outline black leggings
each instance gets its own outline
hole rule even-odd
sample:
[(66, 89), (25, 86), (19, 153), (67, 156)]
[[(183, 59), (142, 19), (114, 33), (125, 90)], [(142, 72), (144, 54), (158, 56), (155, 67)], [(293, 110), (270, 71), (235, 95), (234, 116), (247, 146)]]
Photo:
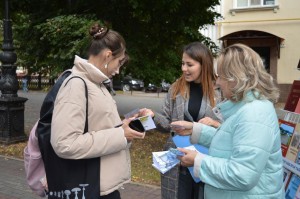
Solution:
[(120, 192), (117, 190), (109, 194), (104, 196), (100, 196), (100, 198), (98, 199), (121, 199)]

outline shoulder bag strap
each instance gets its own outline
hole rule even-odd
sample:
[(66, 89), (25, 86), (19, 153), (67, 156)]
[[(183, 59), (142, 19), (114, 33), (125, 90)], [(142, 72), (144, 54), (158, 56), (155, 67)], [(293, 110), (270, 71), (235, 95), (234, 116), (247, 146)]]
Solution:
[(69, 81), (73, 78), (80, 78), (84, 83), (85, 89), (86, 105), (86, 118), (84, 131), (83, 135), (84, 134), (87, 132), (88, 132), (88, 91), (87, 86), (85, 81), (82, 77), (76, 76), (74, 76), (69, 79), (67, 81), (65, 85), (66, 86)]

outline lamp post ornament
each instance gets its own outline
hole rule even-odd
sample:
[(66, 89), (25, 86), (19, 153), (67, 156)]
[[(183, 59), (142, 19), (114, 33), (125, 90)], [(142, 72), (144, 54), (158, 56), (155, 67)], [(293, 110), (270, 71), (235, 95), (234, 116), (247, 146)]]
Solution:
[(0, 87), (1, 92), (0, 103), (0, 143), (9, 144), (21, 141), (24, 141), (27, 137), (24, 132), (24, 105), (28, 98), (18, 97), (17, 93), (19, 88), (19, 87), (16, 75), (16, 66), (13, 64), (17, 61), (17, 56), (14, 51), (12, 35), (12, 25), (9, 14), (9, 8), (10, 2), (9, 0), (5, 0), (5, 6), (3, 24), (3, 40), (2, 51), (0, 54), (1, 68), (2, 74), (1, 72)]

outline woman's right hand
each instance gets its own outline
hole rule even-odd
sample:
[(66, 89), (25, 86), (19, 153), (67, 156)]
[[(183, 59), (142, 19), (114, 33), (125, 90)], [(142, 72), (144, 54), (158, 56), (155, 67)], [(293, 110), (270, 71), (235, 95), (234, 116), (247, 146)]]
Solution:
[(132, 141), (134, 139), (143, 139), (145, 135), (145, 132), (142, 133), (134, 130), (129, 127), (129, 123), (136, 118), (134, 117), (126, 119), (125, 120), (124, 118), (122, 127), (124, 131), (124, 135), (127, 140), (128, 141)]
[(192, 134), (193, 127), (193, 123), (192, 122), (184, 121), (175, 121), (170, 124), (171, 129), (175, 132), (180, 135), (184, 135), (183, 136)]
[(140, 108), (139, 115), (139, 116), (143, 116), (150, 115), (152, 117), (156, 116), (155, 115), (154, 112), (150, 109), (146, 108), (142, 108), (141, 110)]

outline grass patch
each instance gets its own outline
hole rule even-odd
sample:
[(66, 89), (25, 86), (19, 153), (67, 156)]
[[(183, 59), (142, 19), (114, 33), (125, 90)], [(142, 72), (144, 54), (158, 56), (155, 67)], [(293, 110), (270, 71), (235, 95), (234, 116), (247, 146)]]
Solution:
[(145, 138), (140, 140), (135, 139), (131, 147), (131, 159), (132, 177), (132, 181), (155, 185), (160, 185), (160, 174), (157, 170), (152, 167), (152, 152), (158, 151), (162, 151), (163, 150), (163, 146), (166, 142), (169, 135), (170, 134), (163, 134), (157, 131), (152, 130), (154, 131), (151, 131), (147, 132)]
[(19, 158), (23, 159), (23, 153), (24, 149), (27, 144), (27, 142), (20, 142), (20, 143), (8, 145), (0, 145), (0, 153), (1, 155), (10, 156), (12, 157)]
[[(153, 130), (146, 133), (146, 135), (144, 139), (137, 140), (137, 139), (133, 141), (130, 151), (131, 157), (132, 181), (135, 182), (144, 183), (154, 185), (160, 185), (160, 173), (152, 167), (152, 152), (157, 151), (161, 151), (169, 135), (167, 133), (163, 134), (157, 131)], [(28, 142), (22, 142), (17, 144), (5, 145), (0, 145), (0, 154), (2, 155), (14, 157), (23, 159), (23, 151)]]

